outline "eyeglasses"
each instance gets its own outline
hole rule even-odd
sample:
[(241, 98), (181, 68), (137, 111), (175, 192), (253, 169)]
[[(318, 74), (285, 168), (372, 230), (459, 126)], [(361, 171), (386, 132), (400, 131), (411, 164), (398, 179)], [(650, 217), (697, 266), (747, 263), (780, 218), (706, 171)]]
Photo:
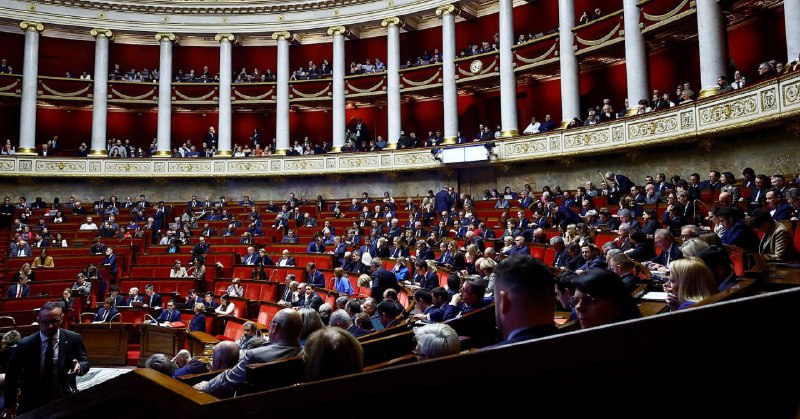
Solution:
[(62, 318), (60, 316), (59, 318), (47, 320), (43, 320), (39, 322), (40, 324), (51, 325), (60, 323), (62, 320)]

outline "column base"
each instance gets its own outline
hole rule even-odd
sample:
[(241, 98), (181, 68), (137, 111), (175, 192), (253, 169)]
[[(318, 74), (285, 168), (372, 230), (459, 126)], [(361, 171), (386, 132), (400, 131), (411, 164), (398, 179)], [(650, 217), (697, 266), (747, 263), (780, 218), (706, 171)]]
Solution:
[(170, 157), (172, 156), (172, 152), (168, 150), (159, 150), (151, 157), (158, 157), (165, 158)]
[(631, 107), (626, 110), (625, 115), (627, 117), (635, 115), (638, 113), (638, 108), (635, 108)]
[(507, 130), (502, 130), (500, 135), (502, 138), (506, 138), (519, 136), (519, 131), (516, 129), (511, 129)]
[(442, 143), (440, 144), (445, 145), (449, 145), (456, 144), (457, 137), (453, 136), (448, 136), (450, 137), (444, 137)]
[(572, 121), (570, 120), (564, 120), (566, 121), (562, 121), (559, 126), (559, 129), (567, 129), (570, 123), (572, 123)]
[(233, 154), (231, 150), (219, 150), (215, 153), (214, 157), (217, 158), (227, 158), (232, 157), (232, 153)]
[(386, 150), (396, 150), (397, 148), (397, 143), (391, 143), (391, 142), (387, 144), (387, 146), (383, 149)]
[(94, 158), (98, 158), (107, 157), (109, 152), (105, 149), (93, 149), (88, 153), (88, 157)]
[(16, 155), (30, 156), (34, 156), (38, 154), (36, 148), (26, 147), (21, 147), (16, 150)]
[(714, 87), (709, 87), (701, 89), (698, 95), (698, 99), (701, 99), (709, 97), (714, 96), (720, 93), (720, 88), (717, 86), (712, 86)]
[(341, 146), (332, 146), (330, 152), (329, 150), (328, 154), (336, 154), (341, 153)]
[(276, 149), (274, 155), (278, 155), (283, 156), (287, 155), (287, 149)]

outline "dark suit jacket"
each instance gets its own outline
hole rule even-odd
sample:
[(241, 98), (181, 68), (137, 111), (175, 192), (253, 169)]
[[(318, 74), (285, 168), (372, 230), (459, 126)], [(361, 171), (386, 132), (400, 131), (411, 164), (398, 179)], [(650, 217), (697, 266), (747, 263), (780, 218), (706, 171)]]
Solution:
[[(20, 340), (10, 359), (6, 375), (5, 392), (5, 406), (11, 406), (17, 402), (17, 390), (20, 389), (18, 414), (29, 411), (46, 403), (42, 398), (45, 385), (41, 381), (40, 363), (41, 359), (41, 340), (40, 333), (36, 333)], [(73, 368), (72, 360), (77, 359), (81, 366), (81, 376), (89, 371), (90, 365), (82, 338), (79, 334), (60, 328), (58, 350), (58, 359), (55, 365), (56, 370), (54, 374), (58, 383), (58, 398), (64, 397), (77, 391), (75, 376), (66, 374)]]
[(394, 274), (383, 268), (380, 268), (373, 273), (372, 280), (371, 297), (379, 301), (383, 301), (383, 293), (386, 289), (391, 288), (399, 291), (399, 285)]
[(199, 331), (206, 332), (206, 325), (205, 316), (203, 313), (195, 314), (190, 323), (189, 331)]
[(283, 258), (280, 258), (276, 264), (278, 266), (296, 266), (295, 259), (294, 257), (287, 257), (286, 261), (284, 265), (281, 265), (281, 260), (282, 262)]
[(772, 216), (773, 220), (779, 221), (780, 220), (787, 220), (791, 218), (792, 213), (793, 209), (791, 205), (787, 202), (783, 202), (776, 208), (774, 213)]
[(523, 330), (515, 334), (510, 338), (490, 347), (502, 346), (514, 343), (527, 341), (557, 334), (559, 330), (553, 325), (546, 325), (542, 326), (534, 326)]
[(295, 305), (305, 308), (310, 308), (318, 312), (320, 306), (324, 303), (321, 297), (314, 292), (310, 297), (305, 297), (297, 301)]
[[(16, 298), (16, 295), (18, 291), (19, 284), (12, 284), (8, 289), (6, 296), (8, 298)], [(21, 296), (21, 298), (29, 297), (30, 293), (30, 286), (26, 285), (24, 285), (22, 289)]]
[[(682, 252), (677, 244), (678, 243), (673, 242), (669, 250), (670, 254), (669, 261), (671, 261), (683, 258)], [(666, 252), (662, 251), (659, 255), (654, 257), (651, 261), (660, 264), (664, 266), (668, 266), (666, 259)]]
[(152, 297), (152, 304), (151, 301), (151, 297), (149, 297), (145, 294), (143, 297), (144, 299), (144, 303), (148, 305), (150, 307), (157, 308), (161, 308), (162, 306), (162, 298), (160, 294), (156, 293), (154, 293)]
[[(113, 307), (109, 310), (107, 317), (105, 307), (101, 307), (97, 312), (94, 321), (100, 321), (111, 322), (115, 315), (119, 313), (117, 309)], [(119, 319), (116, 320), (119, 321)], [(104, 319), (105, 316), (105, 321)]]
[(309, 284), (316, 287), (325, 287), (325, 282), (324, 275), (319, 271), (315, 271), (314, 274), (308, 274), (308, 278), (307, 279)]
[(180, 321), (180, 312), (177, 310), (173, 310), (171, 316), (169, 310), (165, 310), (158, 316), (157, 320), (159, 323), (166, 322), (175, 322)]

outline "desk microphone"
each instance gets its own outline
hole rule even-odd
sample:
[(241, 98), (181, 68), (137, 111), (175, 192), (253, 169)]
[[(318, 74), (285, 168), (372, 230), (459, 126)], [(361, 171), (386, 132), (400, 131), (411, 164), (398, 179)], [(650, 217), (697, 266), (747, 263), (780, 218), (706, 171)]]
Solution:
[(148, 317), (154, 324), (159, 325), (159, 324), (155, 318), (154, 318), (149, 314), (144, 314), (144, 317)]

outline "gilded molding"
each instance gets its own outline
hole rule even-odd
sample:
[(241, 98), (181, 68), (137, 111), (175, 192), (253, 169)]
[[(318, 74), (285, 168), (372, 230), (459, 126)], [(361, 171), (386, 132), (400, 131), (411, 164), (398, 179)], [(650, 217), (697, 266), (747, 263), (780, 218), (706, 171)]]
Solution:
[(448, 5), (439, 6), (436, 10), (435, 12), (437, 16), (450, 15), (456, 15), (458, 14), (458, 10), (454, 4), (446, 4)]
[[(579, 156), (590, 156), (614, 152), (635, 153), (645, 146), (655, 146), (689, 141), (698, 144), (692, 148), (701, 151), (703, 146), (712, 147), (718, 136), (739, 132), (757, 130), (760, 126), (777, 122), (786, 124), (788, 132), (797, 133), (797, 125), (794, 121), (800, 116), (800, 74), (793, 74), (788, 77), (753, 86), (728, 94), (650, 114), (619, 119), (612, 123), (520, 137), (496, 139), (498, 157), (484, 164), (510, 168), (510, 162), (558, 161), (567, 163)], [(260, 177), (279, 180), (287, 176), (338, 175), (345, 173), (391, 173), (399, 177), (403, 171), (441, 169), (445, 166), (433, 157), (428, 149), (394, 150), (388, 147), (383, 152), (372, 154), (345, 154), (333, 153), (321, 156), (283, 157), (279, 156), (225, 159), (99, 159), (93, 158), (27, 157), (21, 154), (26, 151), (34, 153), (34, 149), (17, 149), (17, 155), (0, 158), (0, 177), (78, 178), (83, 177), (121, 179), (134, 177), (158, 179), (204, 176), (218, 179)], [(163, 150), (164, 158), (171, 152)]]
[(44, 31), (45, 28), (43, 24), (39, 22), (25, 21), (23, 21), (19, 23), (19, 25), (22, 30), (29, 31), (34, 32), (32, 31), (40, 32)]
[(278, 31), (280, 32), (275, 32), (271, 34), (272, 39), (277, 40), (284, 40), (288, 41), (291, 40), (291, 36), (290, 32), (286, 31)]
[(113, 32), (108, 29), (94, 28), (90, 30), (90, 32), (91, 36), (95, 38), (99, 36), (103, 36), (109, 39), (113, 39)]
[(389, 25), (400, 26), (402, 22), (400, 18), (398, 17), (388, 17), (390, 18), (386, 18), (381, 21), (381, 26), (384, 27), (388, 27)]
[(236, 38), (234, 34), (228, 33), (219, 33), (221, 34), (216, 34), (214, 38), (217, 42), (222, 42), (223, 40), (227, 40), (227, 41), (232, 43), (234, 42)]
[(336, 35), (344, 35), (347, 33), (347, 29), (343, 26), (339, 25), (340, 26), (333, 26), (327, 29), (326, 33), (331, 36)]
[(158, 42), (167, 41), (176, 42), (177, 38), (177, 36), (173, 33), (157, 33), (153, 36)]

